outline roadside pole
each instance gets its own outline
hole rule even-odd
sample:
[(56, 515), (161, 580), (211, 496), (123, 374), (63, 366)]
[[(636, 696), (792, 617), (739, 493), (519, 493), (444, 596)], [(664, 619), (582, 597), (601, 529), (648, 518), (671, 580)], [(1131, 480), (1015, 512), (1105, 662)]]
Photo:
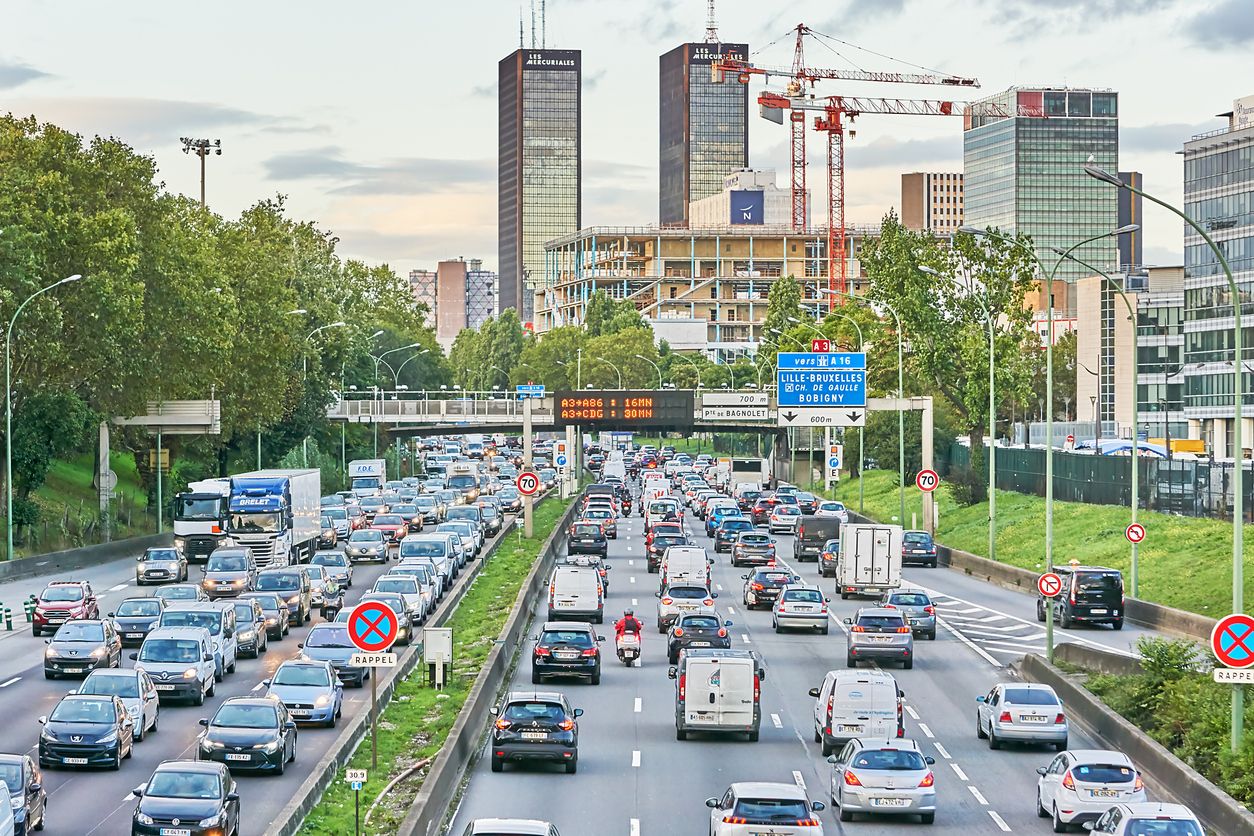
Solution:
[(376, 667), (371, 667), (370, 682), (371, 680), (371, 707), (370, 711), (371, 733), (372, 769), (377, 769), (377, 734), (378, 716), (377, 693), (377, 682), (378, 676)]
[[(528, 397), (523, 400), (523, 443), (524, 457), (523, 472), (531, 472), (533, 465), (532, 398)], [(533, 500), (531, 494), (524, 494), (523, 499), (524, 527), (524, 536), (530, 540), (533, 536)]]
[(573, 496), (578, 482), (577, 459), (575, 452), (576, 438), (576, 431), (574, 426), (567, 426), (565, 430), (567, 442), (568, 465), (564, 474), (567, 481), (567, 496)]

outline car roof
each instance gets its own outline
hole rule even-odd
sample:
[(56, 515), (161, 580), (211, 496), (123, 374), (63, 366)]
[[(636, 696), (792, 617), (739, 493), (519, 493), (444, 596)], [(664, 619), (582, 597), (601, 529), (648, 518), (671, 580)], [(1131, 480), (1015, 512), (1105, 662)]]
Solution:
[(551, 621), (543, 623), (542, 630), (547, 631), (551, 630), (556, 631), (564, 631), (585, 630), (589, 632), (593, 632), (593, 626), (590, 622), (567, 621)]
[(997, 684), (1004, 688), (1011, 688), (1031, 690), (1054, 692), (1054, 690), (1050, 685), (1042, 683), (1024, 682), (1004, 682)]
[(785, 586), (782, 592), (795, 591), (803, 591), (801, 590), (819, 592), (823, 591), (819, 587), (808, 583), (800, 582), (802, 583), (792, 583)]
[(1135, 816), (1169, 816), (1173, 817), (1197, 819), (1198, 815), (1185, 805), (1165, 802), (1139, 802), (1135, 803), (1124, 803), (1113, 805), (1122, 808), (1127, 814)]
[(858, 610), (857, 616), (876, 616), (893, 617), (902, 618), (902, 612), (897, 609), (891, 609), (883, 607), (866, 607)]
[(46, 584), (46, 587), (59, 586), (83, 586), (87, 585), (88, 581), (74, 581), (51, 581)]
[(166, 770), (173, 771), (198, 772), (220, 774), (226, 771), (225, 764), (212, 761), (186, 760), (166, 760), (158, 764), (153, 771), (161, 771)]
[(1132, 766), (1132, 761), (1125, 753), (1114, 750), (1084, 749), (1071, 749), (1067, 753), (1081, 763), (1088, 761), (1093, 762), (1123, 763)]
[(473, 820), (471, 834), (495, 834), (504, 833), (517, 834), (521, 836), (548, 836), (550, 829), (550, 824), (543, 821), (527, 819), (512, 819), (482, 818)]
[(133, 678), (137, 676), (141, 669), (133, 668), (97, 668), (90, 672), (87, 678), (96, 677), (126, 677)]
[(907, 750), (921, 752), (921, 748), (917, 742), (908, 738), (856, 738), (853, 742), (864, 748), (873, 748), (883, 750)]
[(193, 638), (198, 640), (210, 638), (210, 634), (207, 628), (192, 626), (174, 626), (172, 627), (160, 627), (150, 631), (145, 640), (156, 638)]
[(756, 797), (792, 799), (809, 801), (806, 792), (794, 783), (772, 782), (736, 782), (731, 785), (731, 789), (737, 797)]
[(902, 594), (918, 594), (926, 596), (929, 596), (929, 593), (922, 589), (909, 587), (900, 587), (885, 594), (891, 595)]
[(565, 702), (566, 698), (563, 693), (555, 691), (511, 691), (507, 693), (502, 701), (504, 703), (528, 701), (540, 701)]
[(240, 704), (258, 707), (275, 706), (278, 702), (274, 697), (266, 696), (262, 697), (240, 696), (226, 698), (218, 709), (228, 704)]
[[(282, 662), (279, 667), (290, 666), (311, 666), (323, 668), (331, 665), (330, 661), (297, 658), (291, 658)], [(325, 623), (316, 626), (325, 627), (330, 626), (330, 623)]]

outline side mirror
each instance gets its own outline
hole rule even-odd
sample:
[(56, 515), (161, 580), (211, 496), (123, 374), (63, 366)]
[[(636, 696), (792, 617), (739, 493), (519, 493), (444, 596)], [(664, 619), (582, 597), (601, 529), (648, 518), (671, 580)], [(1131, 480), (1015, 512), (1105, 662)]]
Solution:
[(48, 645), (52, 642), (51, 641), (50, 639), (45, 639), (45, 644)]
[(46, 724), (48, 719), (47, 716), (40, 716), (37, 722), (42, 725)]
[(132, 653), (128, 655), (130, 656), (129, 657), (132, 661), (136, 661), (138, 658), (138, 653)]
[(271, 685), (272, 680), (268, 678), (263, 680), (262, 679), (261, 684), (267, 687)]
[(672, 679), (676, 679), (678, 674), (677, 666), (670, 666), (668, 669), (668, 678)]
[(831, 598), (829, 597), (824, 597), (824, 603), (829, 603), (831, 602)]
[(584, 710), (580, 708), (573, 709), (573, 716), (576, 718), (582, 717), (584, 713)]
[(746, 574), (741, 575), (742, 579), (748, 580), (750, 577), (750, 575)]
[(838, 756), (834, 754), (827, 757), (826, 760), (827, 763), (834, 765), (838, 763)]
[(1092, 821), (1088, 821), (1081, 824), (1082, 828), (1087, 831), (1091, 831), (1095, 830), (1097, 823)]
[(283, 728), (289, 730), (294, 730), (297, 726), (295, 722), (290, 719), (283, 724)]
[(982, 695), (976, 697), (976, 702), (979, 703), (985, 703), (986, 701), (986, 697)]
[(116, 617), (114, 612), (109, 612), (107, 615), (108, 618), (112, 618)]
[(705, 804), (708, 808), (713, 809), (719, 807), (719, 799), (713, 797), (706, 799)]
[(214, 661), (214, 657), (210, 653), (205, 653), (202, 658), (202, 661), (209, 662)]
[(235, 792), (227, 793), (226, 800), (230, 802), (238, 802), (240, 799), (239, 793)]
[(812, 810), (816, 812), (820, 812), (826, 809), (826, 804), (820, 801), (816, 801), (811, 804)]
[(596, 635), (598, 636), (596, 637), (598, 642), (603, 642), (606, 640), (604, 636), (600, 635)]
[(42, 788), (42, 784), (39, 782), (34, 782), (28, 787), (28, 791), (34, 793), (39, 792)]
[(490, 715), (495, 716), (499, 713), (499, 707), (493, 705), (489, 710)]
[(209, 724), (208, 718), (200, 718), (197, 723), (201, 726), (207, 727)]
[(733, 626), (733, 622), (730, 620), (725, 620), (723, 626), (725, 627), (729, 627)]
[(719, 594), (717, 593), (712, 593), (711, 596), (711, 598), (717, 599), (719, 596)]
[(853, 622), (852, 618), (843, 618), (843, 623), (847, 625), (851, 625), (854, 623)]
[(660, 598), (661, 596), (661, 591), (657, 591), (656, 593), (655, 591), (655, 597)]
[(304, 645), (303, 641), (300, 644), (299, 642), (297, 646), (299, 649), (303, 649)]
[(810, 697), (817, 698), (820, 696), (820, 688), (815, 687), (810, 689), (809, 689), (808, 693)]
[(713, 558), (707, 558), (707, 563), (708, 565), (712, 565), (715, 563), (714, 562)]
[(1037, 774), (1043, 776), (1047, 773), (1047, 767), (1039, 767), (1035, 770)]
[(925, 758), (925, 762), (929, 765), (933, 765), (935, 764), (935, 760), (934, 758), (930, 756), (926, 756)]
[(138, 797), (142, 797), (146, 788), (146, 784), (141, 784), (135, 788), (131, 791), (131, 795)]

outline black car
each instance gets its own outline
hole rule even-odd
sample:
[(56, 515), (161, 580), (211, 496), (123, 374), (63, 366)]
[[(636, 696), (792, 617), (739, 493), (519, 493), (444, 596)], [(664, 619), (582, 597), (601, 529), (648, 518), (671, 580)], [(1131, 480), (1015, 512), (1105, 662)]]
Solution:
[(577, 521), (571, 525), (568, 533), (567, 550), (570, 554), (593, 554), (608, 557), (608, 540), (600, 523), (587, 521)]
[(283, 774), (288, 763), (296, 760), (297, 728), (283, 703), (271, 697), (236, 697), (225, 700), (212, 718), (201, 718), (199, 722), (205, 728), (196, 741), (197, 760), (217, 761), (233, 769), (249, 769)]
[(728, 629), (733, 623), (729, 620), (720, 622), (716, 612), (681, 614), (672, 625), (668, 633), (667, 642), (668, 657), (670, 664), (676, 664), (681, 650), (689, 648), (709, 648), (724, 649), (732, 647)]
[(114, 612), (108, 614), (124, 645), (140, 645), (149, 632), (156, 626), (166, 605), (165, 599), (154, 597), (131, 597), (119, 602)]
[(505, 761), (539, 760), (562, 763), (568, 775), (577, 772), (578, 750), (578, 719), (583, 713), (582, 709), (572, 709), (564, 695), (556, 692), (510, 692), (491, 712), (495, 717), (490, 739), (491, 769), (495, 772), (503, 771)]
[(903, 535), (902, 564), (916, 563), (934, 568), (937, 566), (938, 557), (936, 545), (931, 535), (925, 531), (905, 531)]
[(750, 574), (741, 575), (745, 581), (743, 590), (742, 601), (747, 609), (761, 608), (768, 609), (772, 608), (782, 588), (790, 584), (800, 582), (802, 578), (786, 570), (764, 568)]
[(745, 490), (740, 493), (737, 498), (738, 505), (742, 511), (747, 512), (751, 511), (755, 504), (762, 494), (761, 490)]
[(647, 547), (647, 568), (649, 573), (657, 573), (660, 569), (661, 560), (667, 548), (674, 546), (692, 545), (686, 535), (667, 532), (655, 533)]
[(495, 504), (481, 501), (479, 506), (481, 511), (482, 520), (488, 534), (494, 535), (500, 532), (502, 527), (503, 515), (499, 507)]
[(571, 676), (588, 678), (592, 685), (599, 685), (601, 672), (601, 655), (599, 645), (605, 638), (596, 634), (592, 625), (586, 622), (564, 622), (552, 621), (544, 624), (540, 634), (535, 637), (532, 658), (531, 681), (536, 685), (551, 676)]
[(267, 651), (269, 631), (266, 615), (259, 600), (240, 598), (233, 603), (236, 617), (236, 626), (237, 654), (246, 655), (252, 658), (257, 658), (259, 654)]
[(197, 836), (237, 833), (240, 825), (240, 802), (235, 779), (223, 764), (201, 761), (171, 760), (160, 763), (147, 782), (131, 792), (140, 799), (133, 813), (131, 836), (161, 836), (177, 831)]
[(288, 606), (281, 595), (275, 592), (252, 592), (241, 595), (242, 600), (254, 599), (260, 602), (265, 619), (268, 638), (280, 641), (290, 632), (290, 622)]
[(738, 532), (736, 542), (732, 545), (730, 562), (733, 567), (744, 565), (765, 565), (773, 563), (776, 557), (775, 540), (768, 534), (755, 531)]
[(48, 647), (44, 655), (43, 666), (45, 678), (55, 679), (63, 675), (84, 676), (97, 668), (120, 667), (122, 651), (121, 638), (110, 621), (81, 619), (68, 621), (61, 625), (52, 639), (45, 640)]
[[(1112, 568), (1076, 565), (1056, 566), (1052, 569), (1062, 579), (1062, 591), (1053, 601), (1055, 619), (1062, 629), (1069, 629), (1077, 623), (1100, 624), (1109, 624), (1116, 630), (1121, 630), (1124, 622), (1124, 586), (1121, 571)], [(1037, 595), (1037, 621), (1044, 621), (1046, 617), (1045, 608), (1049, 605), (1044, 597)]]
[(739, 534), (743, 532), (754, 532), (754, 525), (747, 517), (732, 517), (724, 520), (715, 530), (713, 540), (713, 547), (715, 552), (731, 552)]
[(401, 516), (408, 521), (407, 529), (411, 533), (422, 532), (424, 520), (424, 514), (415, 503), (398, 503), (391, 508), (391, 513)]
[(818, 504), (818, 499), (814, 494), (807, 492), (799, 492), (795, 494), (799, 508), (803, 515), (811, 515), (816, 512)]
[(120, 697), (70, 694), (60, 700), (50, 715), (38, 718), (42, 726), (38, 746), (39, 765), (44, 768), (66, 766), (108, 766), (115, 770), (119, 769), (123, 759), (131, 756), (133, 749), (133, 723)]
[(14, 819), (14, 836), (25, 836), (32, 830), (43, 830), (46, 817), (47, 794), (43, 787), (42, 775), (31, 756), (23, 754), (0, 754), (0, 782), (7, 787)]

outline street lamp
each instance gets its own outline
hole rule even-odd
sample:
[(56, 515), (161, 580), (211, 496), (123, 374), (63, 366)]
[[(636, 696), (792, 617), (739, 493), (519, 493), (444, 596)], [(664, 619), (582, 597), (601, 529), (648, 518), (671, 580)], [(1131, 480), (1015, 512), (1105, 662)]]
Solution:
[[(14, 560), (13, 533), (14, 516), (13, 509), (12, 443), (12, 395), (11, 372), (11, 344), (14, 327), (20, 314), (27, 304), (37, 297), (60, 286), (78, 281), (83, 277), (79, 274), (73, 274), (41, 289), (30, 295), (18, 306), (10, 320), (5, 339), (5, 360), (6, 382), (5, 392), (6, 448), (7, 534), (7, 559)], [(160, 468), (160, 448), (158, 447), (158, 468)]]
[(643, 360), (653, 366), (658, 375), (658, 390), (664, 389), (662, 373), (659, 365), (643, 355), (639, 354), (634, 354), (635, 358)]
[(697, 390), (699, 391), (702, 387), (699, 364), (692, 358), (677, 352), (673, 355), (678, 359), (683, 360), (692, 364), (696, 374), (697, 384)]
[[(316, 334), (328, 329), (341, 327), (345, 327), (347, 323), (343, 321), (333, 323), (316, 328), (309, 332), (304, 339), (307, 344)], [(308, 468), (308, 452), (307, 447), (308, 437), (306, 434), (302, 439), (302, 466)], [(308, 356), (307, 352), (302, 350), (302, 384), (307, 377), (307, 360)], [(158, 456), (160, 456), (160, 450), (158, 450)]]
[[(395, 386), (398, 378), (397, 371), (382, 359), (389, 354), (416, 348), (423, 348), (420, 342), (410, 344), (385, 351), (377, 355), (370, 354), (374, 362), (374, 371), (375, 389), (382, 409), (382, 398), (378, 388), (379, 364), (383, 364), (393, 373)], [(378, 457), (378, 425), (380, 416), (372, 415), (374, 456)]]
[(406, 364), (413, 360), (430, 353), (429, 349), (423, 348), (422, 350), (417, 352), (404, 360), (396, 367), (394, 375), (394, 383), (398, 389), (400, 388), (399, 379), (399, 375)]
[(618, 389), (623, 390), (623, 384), (621, 371), (612, 363), (604, 358), (599, 356), (594, 356), (594, 359), (601, 361), (612, 368), (616, 372), (618, 383)]

